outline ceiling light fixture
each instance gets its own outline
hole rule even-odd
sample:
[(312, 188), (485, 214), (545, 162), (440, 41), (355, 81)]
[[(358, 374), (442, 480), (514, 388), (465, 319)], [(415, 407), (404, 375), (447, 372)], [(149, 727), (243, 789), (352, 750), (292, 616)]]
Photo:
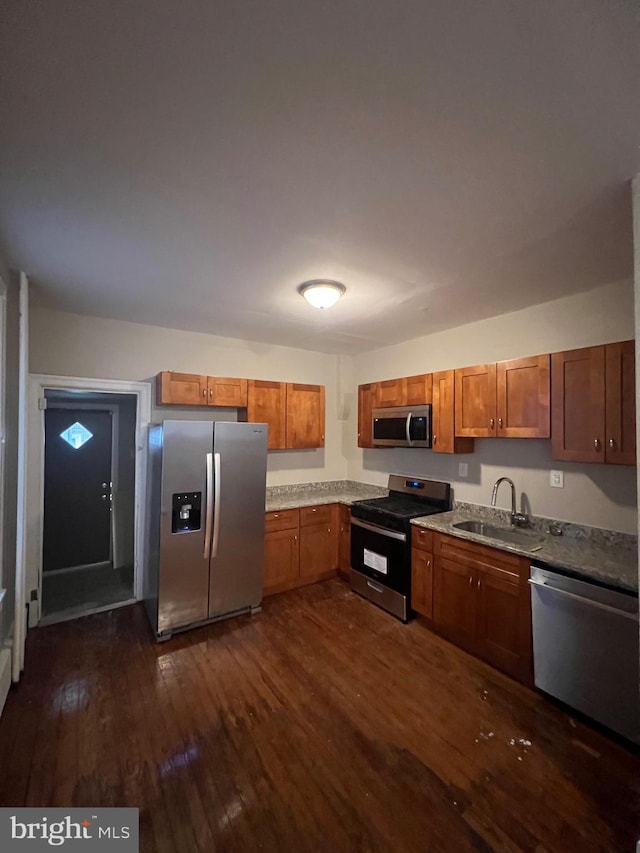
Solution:
[(314, 307), (322, 309), (332, 307), (346, 291), (345, 286), (337, 281), (326, 279), (319, 279), (305, 282), (299, 286), (298, 290), (301, 295)]

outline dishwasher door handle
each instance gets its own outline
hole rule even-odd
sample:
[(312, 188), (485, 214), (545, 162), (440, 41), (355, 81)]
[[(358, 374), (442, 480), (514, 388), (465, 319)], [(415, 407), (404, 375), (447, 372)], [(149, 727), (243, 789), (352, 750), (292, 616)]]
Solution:
[(577, 601), (601, 610), (607, 611), (616, 615), (638, 622), (638, 614), (631, 613), (593, 600), (540, 582), (530, 578), (528, 582), (530, 585), (545, 589), (557, 594)]

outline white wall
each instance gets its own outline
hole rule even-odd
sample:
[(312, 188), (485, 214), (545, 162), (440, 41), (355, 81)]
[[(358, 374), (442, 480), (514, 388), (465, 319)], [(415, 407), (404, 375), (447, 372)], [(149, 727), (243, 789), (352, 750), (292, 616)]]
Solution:
[[(268, 485), (275, 485), (312, 481), (322, 481), (346, 478), (347, 470), (339, 408), (339, 371), (342, 357), (315, 352), (93, 317), (89, 317), (49, 310), (33, 303), (30, 316), (30, 372), (68, 376), (117, 379), (134, 381), (151, 380), (162, 370), (318, 384), (326, 385), (326, 425), (325, 448), (321, 450), (269, 452)], [(176, 409), (154, 409), (159, 417), (174, 417)], [(194, 417), (203, 417), (205, 411), (196, 409)]]
[[(353, 445), (349, 455), (348, 474), (349, 478), (384, 485), (389, 472), (422, 475), (453, 482), (456, 499), (489, 505), (492, 485), (499, 476), (508, 475), (514, 480), (519, 493), (525, 493), (529, 511), (535, 514), (632, 533), (637, 532), (636, 469), (627, 466), (585, 465), (551, 460), (550, 440), (476, 439), (474, 455), (449, 456), (418, 449), (360, 450)], [(355, 357), (351, 377), (352, 387), (366, 382), (574, 348), (634, 338), (634, 295), (632, 282), (625, 282), (431, 335)], [(564, 470), (565, 489), (554, 489), (549, 486), (549, 469)], [(357, 408), (351, 400), (348, 430), (356, 436)], [(459, 462), (468, 462), (469, 476), (462, 479), (458, 472)], [(509, 496), (507, 489), (499, 495), (499, 506), (509, 507)]]

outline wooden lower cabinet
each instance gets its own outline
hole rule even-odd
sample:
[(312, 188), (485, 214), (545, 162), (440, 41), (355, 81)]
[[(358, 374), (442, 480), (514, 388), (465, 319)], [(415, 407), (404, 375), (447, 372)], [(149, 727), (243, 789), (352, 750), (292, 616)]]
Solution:
[(267, 513), (266, 519), (263, 596), (266, 596), (335, 576), (338, 563), (338, 552), (337, 505), (321, 505), (321, 506)]
[(433, 532), (422, 528), (414, 527), (412, 531), (411, 574), (411, 609), (432, 620), (433, 614), (433, 556), (432, 552)]
[(529, 562), (527, 558), (441, 534), (434, 534), (433, 587), (433, 625), (448, 639), (513, 677), (527, 684), (532, 684), (532, 645), (530, 595), (528, 587)]
[(341, 504), (338, 508), (338, 569), (341, 575), (348, 578), (351, 566), (350, 548), (351, 530), (350, 532), (351, 520), (351, 514), (350, 507)]

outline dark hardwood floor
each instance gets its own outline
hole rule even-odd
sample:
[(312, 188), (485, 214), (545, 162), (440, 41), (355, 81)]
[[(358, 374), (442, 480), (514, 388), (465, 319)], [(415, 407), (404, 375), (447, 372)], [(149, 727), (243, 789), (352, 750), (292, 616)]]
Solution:
[(28, 639), (26, 672), (20, 685), (11, 691), (0, 725), (0, 806), (140, 806), (142, 851), (391, 851), (395, 853), (479, 851), (633, 851), (640, 834), (640, 757), (543, 699), (434, 636), (418, 621), (406, 626), (350, 593), (346, 584), (336, 580), (267, 599), (262, 614), (232, 620), (190, 632), (159, 645), (153, 642), (142, 607), (138, 605), (32, 631)]

